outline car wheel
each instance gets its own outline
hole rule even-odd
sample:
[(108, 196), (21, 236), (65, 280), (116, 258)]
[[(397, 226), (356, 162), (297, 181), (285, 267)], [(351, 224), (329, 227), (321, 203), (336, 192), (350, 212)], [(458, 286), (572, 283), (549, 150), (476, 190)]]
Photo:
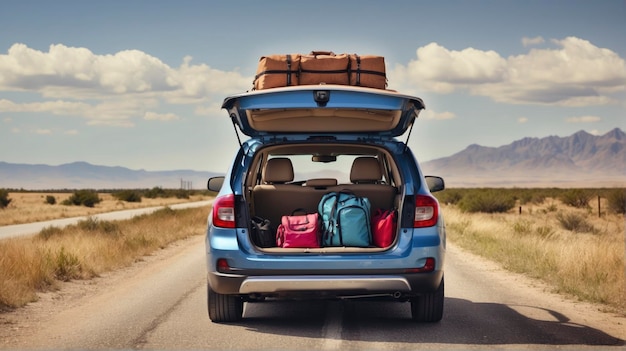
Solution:
[(444, 296), (444, 281), (443, 278), (437, 290), (434, 292), (418, 296), (411, 299), (411, 305), (412, 319), (417, 322), (438, 322), (443, 318)]
[(228, 322), (232, 322), (241, 321), (243, 314), (243, 301), (240, 297), (236, 296), (220, 294), (215, 292), (209, 287), (207, 285), (208, 313), (210, 320), (217, 323)]

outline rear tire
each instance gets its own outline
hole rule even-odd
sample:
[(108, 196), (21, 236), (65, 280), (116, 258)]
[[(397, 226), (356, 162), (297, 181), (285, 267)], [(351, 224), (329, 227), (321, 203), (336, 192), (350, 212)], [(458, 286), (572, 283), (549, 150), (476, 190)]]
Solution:
[(412, 319), (417, 322), (430, 322), (428, 323), (438, 322), (443, 318), (444, 299), (444, 280), (443, 277), (439, 286), (435, 292), (430, 293), (418, 296), (411, 299), (411, 305)]
[(208, 315), (212, 322), (219, 323), (237, 322), (241, 320), (243, 315), (243, 299), (237, 296), (220, 294), (215, 292), (207, 285), (207, 293)]

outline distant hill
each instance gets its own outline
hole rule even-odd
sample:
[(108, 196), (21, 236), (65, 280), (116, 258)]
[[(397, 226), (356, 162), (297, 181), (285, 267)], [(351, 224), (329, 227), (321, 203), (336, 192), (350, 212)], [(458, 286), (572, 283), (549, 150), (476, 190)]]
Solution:
[(617, 186), (626, 187), (626, 134), (617, 127), (606, 134), (598, 136), (580, 131), (568, 137), (523, 138), (510, 144), (498, 147), (486, 147), (475, 144), (469, 146), (462, 151), (451, 156), (422, 163), (422, 168), (426, 174), (439, 175), (445, 178), (447, 185), (451, 187), (498, 186), (520, 187), (539, 186), (556, 186), (606, 187)]
[(114, 167), (93, 165), (85, 162), (77, 162), (55, 166), (45, 165), (15, 164), (0, 162), (0, 188), (4, 188), (36, 190), (42, 189), (143, 189), (152, 188), (156, 186), (169, 189), (185, 188), (198, 189), (206, 189), (206, 183), (209, 177), (219, 175), (216, 173), (187, 170), (157, 171), (134, 170), (122, 167)]

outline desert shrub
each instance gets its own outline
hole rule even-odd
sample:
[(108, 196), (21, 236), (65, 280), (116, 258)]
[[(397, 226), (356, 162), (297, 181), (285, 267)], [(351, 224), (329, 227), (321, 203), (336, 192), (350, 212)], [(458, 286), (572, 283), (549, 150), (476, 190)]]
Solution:
[(142, 196), (140, 192), (136, 190), (123, 190), (118, 192), (112, 193), (112, 196), (117, 199), (121, 201), (130, 202), (141, 202), (142, 200)]
[(506, 212), (514, 208), (516, 202), (515, 198), (511, 193), (497, 189), (476, 189), (465, 194), (458, 204), (459, 208), (463, 211), (472, 213), (474, 212), (497, 213), (501, 213)]
[(613, 189), (605, 196), (607, 197), (608, 205), (609, 210), (615, 213), (620, 214), (626, 214), (626, 189)]
[(551, 204), (546, 208), (547, 212), (556, 212), (558, 210), (558, 206), (555, 204), (553, 203)]
[(516, 197), (519, 201), (522, 206), (529, 203), (536, 204), (540, 204), (544, 202), (546, 198), (546, 193), (541, 190), (543, 189), (517, 189), (516, 193)]
[(166, 206), (154, 211), (152, 215), (158, 219), (168, 218), (174, 216), (175, 216), (179, 213), (177, 211), (168, 206)]
[(77, 223), (77, 227), (82, 230), (88, 232), (97, 232), (107, 234), (116, 234), (120, 231), (119, 226), (117, 223), (110, 221), (105, 221), (99, 220), (95, 217), (90, 216), (86, 219), (82, 220)]
[(47, 240), (54, 236), (62, 235), (64, 233), (62, 229), (58, 227), (54, 226), (47, 226), (42, 229), (38, 234), (39, 237), (45, 240)]
[(82, 205), (88, 207), (94, 207), (97, 203), (101, 202), (97, 192), (90, 190), (82, 189), (84, 190), (78, 190), (74, 192), (72, 196), (62, 202), (63, 205), (74, 205), (78, 206)]
[(52, 205), (56, 204), (56, 199), (55, 197), (51, 195), (47, 195), (45, 199), (45, 203)]
[(456, 204), (462, 199), (463, 195), (463, 191), (459, 189), (445, 189), (445, 190), (433, 194), (438, 200), (440, 203), (445, 204)]
[(53, 262), (55, 267), (55, 277), (62, 281), (70, 281), (71, 279), (80, 278), (80, 273), (82, 270), (81, 262), (77, 256), (71, 253), (66, 251), (64, 247), (60, 247), (62, 248), (55, 254)]
[(574, 213), (570, 213), (564, 214), (559, 212), (556, 217), (557, 221), (560, 223), (561, 227), (567, 230), (578, 233), (592, 233), (596, 231), (592, 224), (589, 223), (585, 217), (579, 214)]
[(4, 189), (0, 189), (0, 209), (2, 209), (8, 206), (12, 200), (13, 199), (8, 198), (9, 194), (8, 190)]
[(591, 194), (587, 190), (583, 189), (569, 189), (561, 194), (559, 199), (566, 205), (578, 208), (585, 208), (589, 207), (589, 202), (591, 198)]
[(144, 193), (144, 195), (146, 198), (150, 198), (152, 199), (162, 197), (160, 198), (166, 197), (166, 193), (164, 189), (160, 187), (153, 187), (152, 189), (148, 190)]
[(513, 231), (517, 234), (526, 235), (532, 233), (533, 227), (531, 222), (527, 220), (519, 220), (514, 223), (513, 224)]
[(188, 190), (180, 189), (178, 189), (173, 191), (174, 196), (179, 199), (189, 199), (190, 195)]

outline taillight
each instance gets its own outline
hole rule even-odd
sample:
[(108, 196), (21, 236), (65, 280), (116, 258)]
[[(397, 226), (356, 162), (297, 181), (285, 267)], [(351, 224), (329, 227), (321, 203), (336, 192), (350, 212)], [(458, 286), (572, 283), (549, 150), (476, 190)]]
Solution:
[(217, 271), (223, 273), (229, 272), (231, 269), (226, 259), (222, 258), (221, 258), (217, 260), (216, 265)]
[(230, 228), (235, 228), (235, 200), (233, 194), (223, 196), (219, 197), (215, 200), (213, 204), (212, 217), (212, 221), (213, 225), (217, 227)]
[(429, 227), (436, 225), (438, 220), (438, 203), (436, 199), (430, 196), (422, 195), (417, 195), (416, 198), (415, 205), (414, 228)]
[(421, 273), (430, 272), (434, 271), (436, 266), (435, 264), (436, 262), (434, 258), (430, 257), (428, 258), (427, 258), (424, 264), (424, 266), (415, 268), (410, 268), (405, 270), (406, 273)]

